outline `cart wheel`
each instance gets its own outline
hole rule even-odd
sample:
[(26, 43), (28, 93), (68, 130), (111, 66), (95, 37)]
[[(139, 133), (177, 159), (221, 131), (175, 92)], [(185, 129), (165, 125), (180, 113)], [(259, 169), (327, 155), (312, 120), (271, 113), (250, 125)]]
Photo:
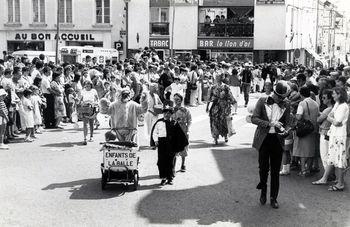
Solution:
[(101, 189), (104, 190), (106, 189), (107, 179), (107, 174), (102, 174), (101, 183)]
[(139, 176), (137, 170), (134, 174), (133, 186), (133, 190), (137, 191), (136, 190), (138, 189), (139, 183)]

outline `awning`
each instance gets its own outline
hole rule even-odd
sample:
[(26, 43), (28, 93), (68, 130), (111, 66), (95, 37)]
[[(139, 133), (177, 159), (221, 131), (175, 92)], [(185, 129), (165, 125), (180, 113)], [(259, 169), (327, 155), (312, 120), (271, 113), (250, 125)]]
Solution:
[(306, 48), (308, 49), (304, 49), (317, 60), (320, 60), (321, 58), (322, 57), (313, 50), (314, 49), (310, 49)]
[(305, 50), (311, 55), (315, 58), (315, 62), (321, 63), (324, 67), (327, 63), (327, 62), (325, 58), (320, 56), (320, 55), (316, 53), (317, 52), (312, 49), (310, 49), (306, 48)]

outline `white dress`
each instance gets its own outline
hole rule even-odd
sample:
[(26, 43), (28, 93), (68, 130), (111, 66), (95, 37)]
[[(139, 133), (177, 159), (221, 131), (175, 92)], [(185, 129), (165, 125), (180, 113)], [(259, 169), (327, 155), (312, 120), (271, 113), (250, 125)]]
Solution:
[(42, 119), (40, 109), (41, 102), (42, 102), (40, 97), (37, 95), (32, 95), (31, 99), (34, 109), (34, 121), (35, 125), (41, 125), (42, 123)]
[(348, 166), (347, 161), (348, 154), (347, 143), (347, 124), (349, 113), (349, 108), (347, 103), (341, 103), (343, 104), (336, 103), (331, 112), (331, 114), (334, 113), (334, 118), (336, 122), (341, 122), (343, 126), (336, 127), (332, 124), (328, 132), (329, 138), (329, 144), (328, 157), (327, 161), (328, 165), (333, 165), (338, 168), (345, 168)]
[(22, 98), (23, 114), (23, 123), (25, 128), (34, 128), (34, 107), (31, 101), (31, 100), (28, 99), (24, 97)]

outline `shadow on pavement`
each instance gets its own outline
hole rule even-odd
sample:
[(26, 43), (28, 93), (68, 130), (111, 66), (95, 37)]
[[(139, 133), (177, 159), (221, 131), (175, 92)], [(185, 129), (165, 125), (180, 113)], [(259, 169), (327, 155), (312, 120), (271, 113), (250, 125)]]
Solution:
[(59, 143), (53, 143), (42, 145), (40, 146), (43, 147), (68, 147), (81, 146), (85, 146), (81, 143), (83, 142), (63, 142)]
[(108, 184), (105, 191), (101, 189), (101, 181), (100, 177), (95, 179), (87, 179), (69, 182), (61, 183), (57, 183), (51, 184), (41, 190), (53, 190), (61, 188), (70, 188), (69, 191), (71, 194), (70, 199), (77, 200), (93, 200), (108, 199), (120, 196), (122, 196), (127, 192), (133, 192), (124, 184)]
[(140, 182), (141, 181), (144, 180), (159, 179), (159, 175), (151, 175), (147, 176), (143, 176), (139, 177)]
[[(300, 226), (345, 226), (350, 212), (350, 203), (344, 201), (350, 201), (350, 196), (348, 191), (340, 193), (329, 193), (326, 188), (316, 187), (311, 184), (312, 179), (303, 179), (293, 175), (289, 177), (281, 178), (281, 186), (280, 195), (278, 200), (281, 207), (277, 210), (272, 209), (267, 202), (266, 206), (261, 206), (258, 201), (259, 195), (259, 191), (255, 189), (258, 182), (258, 176), (257, 153), (254, 149), (248, 148), (243, 149), (225, 150), (216, 149), (212, 151), (220, 172), (224, 180), (218, 184), (207, 186), (201, 186), (189, 189), (179, 190), (154, 190), (146, 196), (142, 198), (138, 205), (137, 210), (138, 215), (147, 219), (151, 224), (183, 224), (185, 220), (196, 220), (197, 224), (208, 225), (220, 222), (240, 223), (243, 226), (266, 226), (270, 225), (277, 226)], [(191, 172), (187, 172), (189, 179), (196, 176), (191, 176)]]
[(189, 150), (190, 149), (200, 149), (214, 147), (224, 147), (228, 146), (227, 144), (223, 142), (219, 142), (218, 145), (216, 145), (212, 143), (208, 143), (207, 141), (203, 140), (190, 140)]

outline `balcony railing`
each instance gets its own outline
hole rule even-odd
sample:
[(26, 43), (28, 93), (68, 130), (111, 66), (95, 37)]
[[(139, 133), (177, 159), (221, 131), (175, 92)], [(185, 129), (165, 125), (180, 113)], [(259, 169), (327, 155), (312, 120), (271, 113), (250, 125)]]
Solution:
[(199, 30), (198, 35), (201, 36), (209, 36), (228, 37), (253, 37), (254, 29), (254, 24), (240, 23), (199, 23), (199, 27), (198, 25)]
[(150, 24), (150, 34), (153, 35), (169, 35), (169, 23), (167, 22), (153, 22), (151, 23)]

